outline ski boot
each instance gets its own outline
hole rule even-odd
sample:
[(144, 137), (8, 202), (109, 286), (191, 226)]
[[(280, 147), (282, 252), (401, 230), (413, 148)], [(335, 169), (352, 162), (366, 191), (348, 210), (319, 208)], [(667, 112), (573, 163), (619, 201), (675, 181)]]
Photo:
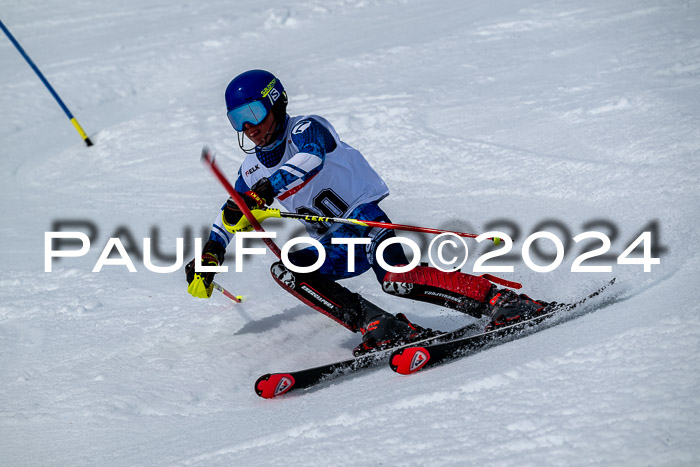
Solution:
[(386, 314), (376, 315), (369, 319), (366, 325), (362, 327), (363, 341), (353, 351), (353, 356), (360, 356), (368, 353), (395, 347), (441, 334), (441, 332), (419, 326), (410, 322), (402, 312), (394, 316)]
[(486, 327), (486, 332), (499, 327), (535, 317), (543, 312), (543, 310), (551, 304), (543, 301), (536, 301), (524, 294), (518, 294), (509, 289), (498, 289), (494, 286), (486, 303), (484, 313), (492, 319)]

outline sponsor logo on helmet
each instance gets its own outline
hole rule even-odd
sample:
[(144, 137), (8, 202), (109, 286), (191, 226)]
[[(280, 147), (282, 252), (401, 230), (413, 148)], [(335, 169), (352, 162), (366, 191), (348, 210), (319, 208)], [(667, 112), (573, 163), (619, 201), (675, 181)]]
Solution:
[(261, 95), (262, 97), (266, 97), (274, 87), (276, 83), (276, 78), (273, 78), (271, 82), (261, 91)]
[(267, 97), (270, 101), (271, 105), (274, 105), (277, 100), (278, 100), (280, 96), (280, 91), (274, 87), (278, 81), (274, 77), (271, 82), (261, 91), (262, 98)]
[(277, 101), (280, 95), (278, 90), (276, 89), (272, 89), (269, 93), (268, 97), (269, 97), (270, 102), (273, 104)]

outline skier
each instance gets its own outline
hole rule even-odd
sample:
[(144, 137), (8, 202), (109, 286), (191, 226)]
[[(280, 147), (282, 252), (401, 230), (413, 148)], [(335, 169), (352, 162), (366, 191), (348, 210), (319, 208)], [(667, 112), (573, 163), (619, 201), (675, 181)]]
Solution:
[[(378, 203), (390, 193), (387, 186), (359, 151), (341, 141), (332, 125), (322, 117), (313, 115), (290, 117), (287, 113), (287, 95), (281, 82), (272, 73), (261, 70), (250, 70), (235, 77), (226, 88), (225, 97), (228, 119), (238, 134), (239, 147), (248, 155), (240, 167), (235, 187), (253, 212), (264, 209), (276, 199), (288, 211), (327, 217), (347, 217), (374, 221), (391, 222)], [(393, 230), (319, 222), (303, 222), (310, 236), (320, 241), (326, 252), (326, 259), (316, 273), (291, 272), (280, 260), (271, 265), (272, 277), (286, 290), (310, 306), (333, 319), (352, 331), (362, 333), (362, 343), (355, 348), (355, 355), (403, 344), (431, 336), (438, 332), (411, 323), (402, 312), (394, 316), (339, 284), (338, 280), (355, 276), (372, 269), (386, 293), (449, 307), (480, 318), (484, 314), (490, 317), (490, 326), (496, 326), (535, 315), (548, 305), (507, 289), (500, 289), (487, 279), (458, 272), (447, 273), (427, 266), (419, 266), (406, 273), (386, 272), (375, 259), (377, 245), (395, 236)], [(209, 238), (202, 250), (202, 266), (217, 266), (223, 263), (226, 249), (236, 232), (250, 229), (250, 224), (235, 202), (229, 198), (214, 222)], [(195, 297), (210, 298), (213, 287), (214, 272), (195, 273), (194, 259), (185, 267), (189, 293)], [(331, 244), (332, 238), (370, 238), (367, 248), (354, 247), (354, 272), (348, 272), (348, 244)], [(315, 264), (319, 255), (314, 246), (289, 253), (290, 263), (303, 267)], [(401, 246), (395, 243), (384, 249), (383, 258), (389, 266), (407, 265), (408, 261)], [(244, 135), (253, 143), (253, 147), (245, 147)]]

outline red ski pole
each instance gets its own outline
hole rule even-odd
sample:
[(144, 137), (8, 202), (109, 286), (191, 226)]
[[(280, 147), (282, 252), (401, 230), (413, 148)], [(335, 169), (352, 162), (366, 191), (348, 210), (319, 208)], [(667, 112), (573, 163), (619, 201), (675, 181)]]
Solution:
[[(239, 193), (233, 187), (216, 163), (211, 153), (207, 147), (204, 147), (202, 151), (202, 160), (212, 171), (216, 177), (224, 187), (256, 232), (266, 232), (246, 204)], [(281, 258), (281, 250), (271, 238), (261, 238), (271, 251), (279, 258)]]

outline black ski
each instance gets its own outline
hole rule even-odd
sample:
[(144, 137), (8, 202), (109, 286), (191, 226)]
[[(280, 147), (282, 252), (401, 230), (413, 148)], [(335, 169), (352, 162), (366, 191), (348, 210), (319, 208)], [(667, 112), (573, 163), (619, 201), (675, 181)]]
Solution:
[(446, 360), (457, 358), (470, 350), (477, 350), (484, 347), (496, 338), (515, 333), (527, 327), (538, 323), (563, 310), (573, 309), (599, 294), (616, 280), (612, 279), (609, 283), (575, 303), (555, 305), (547, 312), (531, 320), (523, 321), (488, 332), (472, 333), (483, 330), (483, 324), (479, 322), (470, 324), (452, 331), (401, 346), (374, 352), (364, 355), (311, 368), (285, 373), (269, 373), (259, 377), (255, 383), (255, 392), (262, 398), (274, 398), (294, 390), (308, 388), (321, 383), (365, 369), (377, 366), (388, 359), (396, 372), (394, 357), (412, 349), (445, 349), (449, 351), (438, 362), (436, 357), (432, 357), (429, 366)]
[(559, 313), (571, 310), (582, 305), (587, 301), (603, 292), (606, 288), (614, 283), (615, 279), (611, 281), (579, 301), (571, 304), (555, 304), (545, 309), (543, 313), (533, 318), (508, 325), (481, 332), (477, 334), (442, 342), (423, 345), (416, 343), (394, 350), (389, 360), (390, 367), (397, 373), (408, 375), (423, 369), (462, 357), (477, 352), (495, 341), (505, 337), (519, 333)]
[(255, 383), (255, 391), (262, 398), (273, 398), (297, 389), (308, 388), (320, 383), (342, 376), (351, 374), (364, 369), (374, 367), (385, 361), (394, 350), (409, 346), (424, 345), (456, 339), (483, 327), (481, 323), (472, 323), (463, 327), (402, 346), (381, 350), (345, 360), (327, 364), (312, 368), (285, 373), (275, 373), (262, 375)]

